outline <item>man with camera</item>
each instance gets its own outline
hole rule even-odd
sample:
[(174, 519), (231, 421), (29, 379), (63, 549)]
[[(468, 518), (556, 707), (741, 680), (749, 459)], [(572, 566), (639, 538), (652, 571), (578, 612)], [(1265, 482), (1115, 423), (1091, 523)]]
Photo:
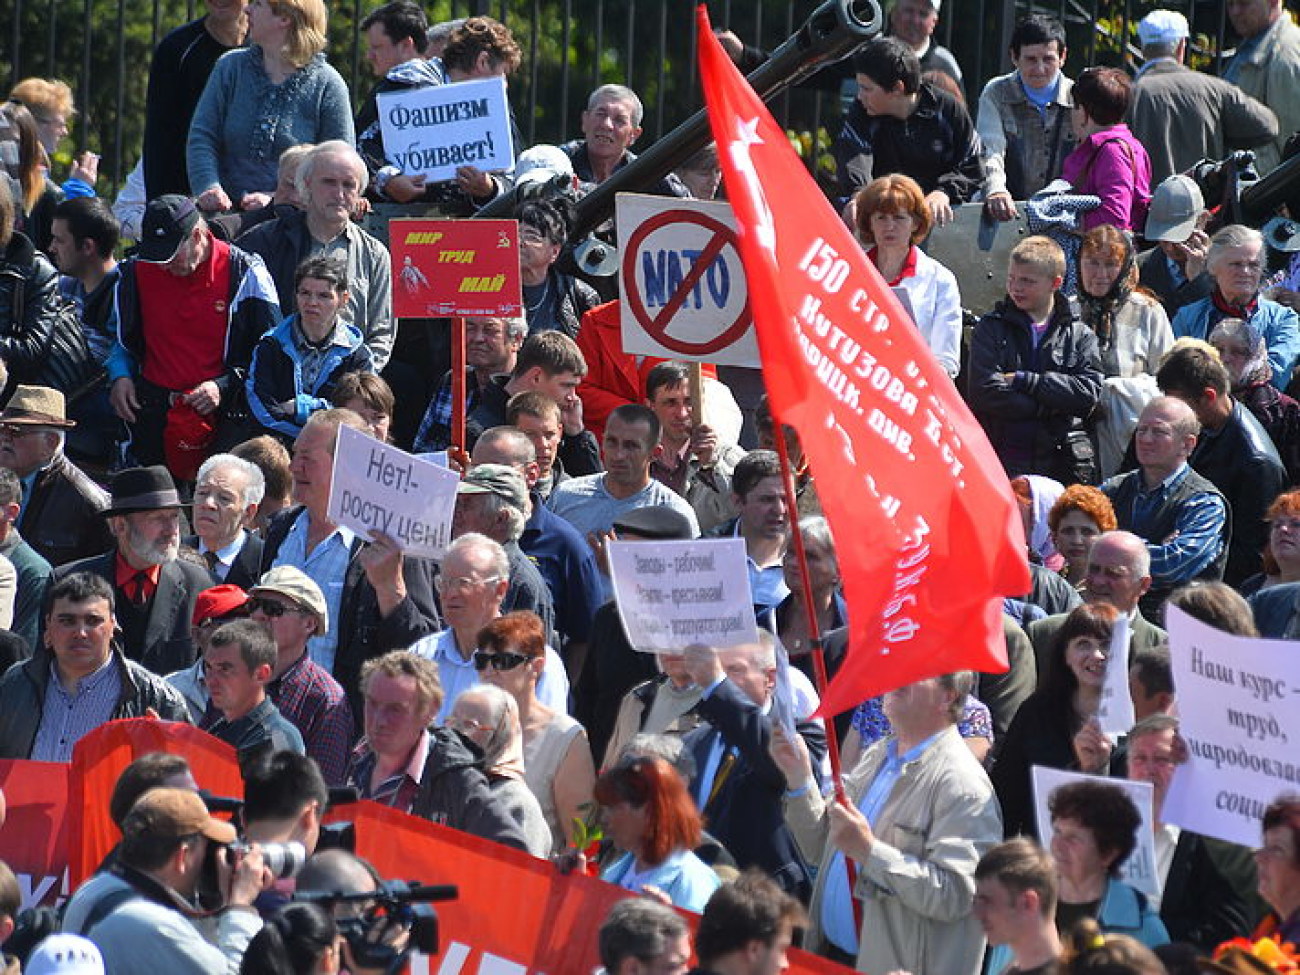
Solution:
[(156, 788), (143, 795), (125, 817), (117, 864), (109, 871), (96, 874), (72, 895), (64, 915), (63, 930), (88, 937), (101, 949), (107, 969), (118, 975), (154, 975), (157, 971), (175, 975), (237, 975), (246, 946), (263, 924), (252, 904), (270, 879), (257, 845), (233, 853), (236, 830), (229, 824), (212, 818), (199, 795), (182, 789)]

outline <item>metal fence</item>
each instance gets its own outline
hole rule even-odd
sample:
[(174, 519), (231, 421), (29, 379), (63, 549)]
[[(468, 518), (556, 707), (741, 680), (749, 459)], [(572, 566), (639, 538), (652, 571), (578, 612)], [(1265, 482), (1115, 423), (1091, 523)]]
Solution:
[[(646, 107), (644, 142), (656, 139), (694, 112), (700, 105), (695, 59), (694, 0), (435, 0), (426, 4), (432, 21), (485, 12), (510, 25), (525, 54), (522, 67), (511, 80), (511, 95), (526, 142), (556, 142), (577, 136), (579, 115), (588, 91), (607, 81), (627, 84), (641, 95)], [(116, 187), (138, 157), (150, 52), (165, 33), (203, 11), (197, 0), (0, 0), (0, 31), (7, 35), (0, 73), (10, 83), (30, 75), (61, 78), (73, 85), (80, 113), (73, 123), (72, 144), (100, 151), (105, 181)], [(1070, 38), (1070, 69), (1094, 63), (1124, 64), (1138, 19), (1157, 5), (1181, 9), (1192, 23), (1201, 64), (1212, 66), (1224, 47), (1226, 27), (1224, 0), (1179, 0), (1164, 4), (1143, 0), (1051, 0), (1032, 8), (1061, 17)], [(1006, 70), (1006, 46), (1014, 19), (1031, 8), (1020, 0), (944, 0), (937, 37), (964, 66), (966, 95), (973, 103), (987, 78)], [(817, 4), (812, 0), (710, 0), (713, 25), (730, 28), (747, 41), (771, 49), (787, 38)], [(358, 103), (371, 83), (358, 24), (377, 0), (338, 0), (330, 5), (330, 60), (347, 80)], [(794, 131), (808, 133), (802, 141), (811, 163), (841, 111), (841, 97), (797, 89), (779, 97), (773, 107), (779, 119)]]

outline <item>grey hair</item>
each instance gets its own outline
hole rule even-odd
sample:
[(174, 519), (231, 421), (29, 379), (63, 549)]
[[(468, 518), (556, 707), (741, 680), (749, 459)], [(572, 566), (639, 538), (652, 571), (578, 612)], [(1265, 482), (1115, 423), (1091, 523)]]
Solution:
[(244, 505), (260, 505), (265, 495), (265, 475), (261, 468), (247, 460), (229, 453), (213, 454), (203, 462), (198, 471), (196, 478), (196, 484), (200, 483), (214, 470), (220, 467), (228, 467), (241, 472), (246, 476), (248, 483), (243, 495), (242, 501)]
[(1211, 240), (1206, 259), (1206, 268), (1212, 272), (1227, 250), (1250, 245), (1263, 249), (1264, 240), (1260, 231), (1240, 224), (1231, 224), (1220, 229)]
[(497, 426), (485, 430), (479, 437), (471, 455), (475, 463), (480, 462), (476, 456), (481, 444), (485, 451), (492, 450), (495, 456), (509, 459), (501, 461), (507, 466), (518, 467), (536, 462), (537, 458), (536, 448), (531, 439), (518, 428), (513, 426)]
[[(459, 694), (451, 707), (454, 712), (456, 703), (463, 699), (476, 698), (483, 701), (487, 706), (493, 733), (483, 747), (484, 766), (489, 769), (498, 764), (512, 741), (511, 729), (522, 737), (518, 713), (518, 705), (514, 697), (498, 686), (481, 682), (468, 687)], [(514, 715), (512, 723), (509, 715)]]
[(972, 671), (960, 671), (938, 676), (935, 681), (945, 690), (954, 694), (954, 700), (949, 713), (953, 724), (960, 722), (964, 713), (966, 700), (974, 688), (975, 676)]
[(509, 558), (504, 548), (494, 540), (480, 533), (469, 532), (452, 540), (444, 554), (444, 559), (453, 552), (480, 550), (488, 552), (492, 563), (493, 575), (501, 579), (510, 579)]
[(626, 101), (632, 106), (632, 119), (635, 126), (641, 126), (644, 114), (644, 110), (642, 102), (633, 90), (625, 86), (617, 84), (605, 84), (594, 90), (589, 97), (587, 105), (587, 111), (593, 111), (599, 103), (610, 101)]
[(507, 339), (521, 341), (527, 337), (528, 333), (528, 323), (526, 317), (520, 316), (504, 317), (501, 320), (505, 326)]
[(524, 512), (496, 493), (489, 492), (480, 495), (484, 500), (485, 509), (493, 518), (502, 513), (506, 514), (506, 542), (516, 542), (522, 534), (527, 521), (527, 516)]
[(685, 747), (684, 738), (678, 735), (638, 733), (628, 740), (621, 750), (617, 758), (617, 765), (622, 766), (630, 763), (638, 758), (660, 758), (675, 768), (688, 782), (694, 778), (697, 768), (693, 753)]
[(358, 193), (363, 193), (368, 186), (369, 176), (366, 164), (354, 146), (343, 140), (328, 140), (317, 145), (306, 154), (299, 166), (294, 180), (301, 198), (307, 199), (307, 185), (319, 160), (324, 156), (341, 155), (348, 157), (358, 178)]

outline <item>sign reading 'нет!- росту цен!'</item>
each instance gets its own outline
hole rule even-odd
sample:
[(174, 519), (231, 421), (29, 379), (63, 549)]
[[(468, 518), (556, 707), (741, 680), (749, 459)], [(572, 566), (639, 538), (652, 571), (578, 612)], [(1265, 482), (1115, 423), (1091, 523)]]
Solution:
[(522, 290), (518, 250), (518, 223), (512, 220), (462, 220), (396, 219), (389, 224), (394, 314), (400, 318), (467, 316), (517, 316), (522, 314)]

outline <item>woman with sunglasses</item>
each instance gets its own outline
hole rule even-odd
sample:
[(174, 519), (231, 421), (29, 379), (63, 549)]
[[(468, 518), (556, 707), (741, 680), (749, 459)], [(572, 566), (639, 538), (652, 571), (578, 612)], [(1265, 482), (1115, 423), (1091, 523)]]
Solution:
[(563, 712), (544, 705), (537, 696), (537, 683), (543, 672), (546, 647), (545, 629), (539, 617), (528, 611), (516, 611), (494, 620), (479, 631), (474, 662), (483, 682), (502, 688), (516, 700), (523, 732), (525, 781), (540, 803), (553, 836), (554, 853), (575, 842), (575, 825), (583, 819), (591, 803), (595, 777), (594, 763), (587, 735), (581, 724)]
[(676, 907), (699, 912), (720, 884), (719, 876), (692, 852), (701, 840), (701, 817), (679, 773), (661, 758), (639, 757), (617, 765), (602, 774), (594, 789), (606, 835), (623, 855), (602, 871), (601, 878), (635, 893), (657, 892), (667, 896)]
[(480, 684), (463, 691), (454, 701), (445, 726), (471, 740), (483, 752), (483, 767), (493, 794), (520, 826), (527, 841), (527, 852), (541, 858), (549, 857), (554, 841), (540, 805), (524, 779), (524, 749), (518, 707), (513, 697), (499, 687), (489, 684)]

